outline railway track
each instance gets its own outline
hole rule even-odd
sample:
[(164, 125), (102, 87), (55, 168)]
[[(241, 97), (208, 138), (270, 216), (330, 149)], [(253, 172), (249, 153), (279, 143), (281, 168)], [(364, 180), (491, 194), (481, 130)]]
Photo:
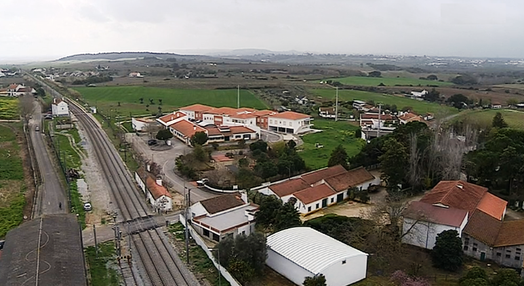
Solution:
[(83, 125), (89, 138), (104, 175), (109, 185), (113, 199), (118, 207), (117, 221), (124, 225), (133, 223), (137, 225), (132, 233), (128, 233), (131, 237), (131, 242), (139, 258), (136, 265), (144, 270), (140, 276), (133, 271), (133, 280), (136, 285), (142, 284), (149, 285), (199, 285), (185, 267), (162, 231), (156, 228), (153, 219), (153, 214), (145, 202), (145, 198), (139, 191), (119, 155), (107, 136), (95, 121), (82, 109), (73, 102), (67, 100), (72, 113), (77, 117), (79, 123)]

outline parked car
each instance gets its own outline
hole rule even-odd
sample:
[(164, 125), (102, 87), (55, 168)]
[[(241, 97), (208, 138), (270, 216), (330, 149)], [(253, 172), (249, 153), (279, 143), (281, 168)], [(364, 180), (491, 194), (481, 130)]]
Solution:
[(36, 126), (35, 129), (35, 131), (39, 131), (39, 126)]
[(2, 250), (4, 246), (5, 242), (5, 240), (0, 240), (0, 250)]
[(157, 140), (153, 139), (149, 139), (151, 140), (148, 140), (147, 144), (150, 146), (156, 145), (158, 144)]
[(91, 211), (92, 209), (92, 205), (89, 203), (84, 203), (84, 211)]
[(209, 181), (207, 178), (203, 178), (203, 179), (197, 181), (197, 185), (200, 186), (205, 186), (203, 185)]

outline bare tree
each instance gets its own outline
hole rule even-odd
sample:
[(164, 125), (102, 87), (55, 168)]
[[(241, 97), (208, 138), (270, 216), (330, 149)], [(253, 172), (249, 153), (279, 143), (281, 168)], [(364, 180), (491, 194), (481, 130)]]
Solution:
[(144, 130), (149, 134), (150, 138), (154, 138), (154, 137), (162, 127), (161, 125), (156, 122), (153, 122), (146, 124)]
[(22, 96), (19, 97), (19, 101), (21, 114), (25, 123), (26, 124), (27, 124), (32, 115), (35, 106), (33, 97), (27, 93)]
[(418, 145), (417, 135), (413, 133), (410, 134), (409, 163), (409, 170), (407, 179), (410, 185), (415, 189), (419, 189), (423, 184), (423, 177), (424, 175), (422, 165), (423, 154), (420, 154), (424, 151), (419, 150)]

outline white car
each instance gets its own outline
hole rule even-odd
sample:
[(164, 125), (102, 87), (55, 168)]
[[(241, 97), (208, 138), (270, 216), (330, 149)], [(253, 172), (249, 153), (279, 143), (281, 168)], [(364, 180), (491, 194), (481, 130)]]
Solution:
[(84, 203), (84, 211), (91, 211), (92, 209), (92, 205), (89, 203)]
[(203, 179), (197, 181), (197, 185), (200, 186), (205, 186), (203, 185), (209, 181), (207, 178), (203, 178)]

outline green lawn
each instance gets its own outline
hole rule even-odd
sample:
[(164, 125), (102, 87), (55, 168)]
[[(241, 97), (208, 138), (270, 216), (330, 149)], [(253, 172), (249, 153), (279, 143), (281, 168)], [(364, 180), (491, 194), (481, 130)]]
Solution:
[(392, 77), (383, 77), (379, 78), (373, 77), (368, 77), (350, 76), (352, 77), (336, 78), (330, 78), (329, 80), (341, 82), (341, 83), (346, 85), (369, 86), (378, 86), (381, 82), (386, 86), (419, 86), (419, 85), (423, 87), (428, 86), (449, 86), (453, 84), (449, 82), (444, 82), (412, 78), (398, 77), (400, 78)]
[(491, 126), (493, 118), (499, 111), (508, 125), (513, 128), (524, 130), (524, 111), (513, 110), (507, 109), (490, 109), (488, 110), (481, 110), (467, 111), (463, 112), (457, 116), (453, 119), (454, 121), (465, 120), (472, 123), (478, 124), (482, 126)]
[[(452, 114), (458, 112), (456, 108), (429, 102), (416, 100), (404, 97), (363, 91), (351, 90), (339, 90), (339, 100), (344, 101), (359, 100), (366, 101), (373, 100), (377, 104), (379, 103), (392, 105), (395, 104), (399, 110), (405, 107), (412, 107), (414, 112), (421, 114), (432, 113), (436, 115), (436, 116)], [(335, 89), (314, 89), (313, 92), (324, 99), (335, 100)]]
[[(97, 106), (101, 113), (114, 116), (118, 115), (127, 117), (131, 113), (137, 115), (149, 115), (158, 113), (158, 107), (160, 107), (164, 113), (172, 111), (177, 108), (198, 103), (216, 107), (237, 107), (237, 90), (232, 89), (224, 90), (182, 89), (176, 89), (149, 87), (131, 86), (119, 86), (117, 87), (83, 87), (75, 88), (90, 105)], [(266, 109), (267, 105), (260, 100), (252, 93), (246, 90), (240, 90), (240, 106), (258, 109)], [(143, 104), (140, 103), (140, 98), (144, 99)], [(159, 99), (162, 99), (162, 105), (159, 105)], [(149, 103), (152, 98), (153, 104)]]
[[(365, 143), (361, 138), (355, 138), (355, 131), (359, 128), (346, 121), (336, 121), (330, 120), (316, 119), (313, 121), (314, 127), (312, 128), (324, 130), (321, 132), (306, 135), (302, 137), (304, 144), (300, 147), (301, 151), (299, 153), (306, 163), (306, 166), (311, 169), (317, 169), (327, 167), (327, 164), (332, 151), (341, 143), (350, 157), (357, 154)], [(324, 148), (315, 148), (316, 143), (322, 144)]]

